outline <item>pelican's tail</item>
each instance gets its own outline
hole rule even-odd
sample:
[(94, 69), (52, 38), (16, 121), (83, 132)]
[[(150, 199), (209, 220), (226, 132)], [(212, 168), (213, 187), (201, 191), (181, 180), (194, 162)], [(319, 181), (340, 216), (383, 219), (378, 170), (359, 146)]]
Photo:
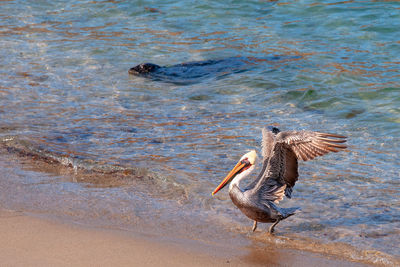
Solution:
[(301, 209), (300, 207), (296, 207), (286, 208), (279, 207), (273, 203), (271, 201), (269, 204), (272, 208), (276, 210), (281, 217), (281, 219), (285, 219), (295, 214), (296, 213), (301, 211)]
[(294, 207), (290, 208), (280, 208), (279, 210), (282, 215), (283, 215), (284, 219), (285, 219), (301, 211), (301, 208), (299, 207)]

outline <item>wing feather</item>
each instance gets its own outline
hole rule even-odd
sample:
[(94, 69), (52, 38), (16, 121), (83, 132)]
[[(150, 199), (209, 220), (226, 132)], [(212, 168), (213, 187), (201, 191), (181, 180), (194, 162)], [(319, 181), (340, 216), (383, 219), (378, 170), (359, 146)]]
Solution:
[(271, 151), (274, 144), (274, 134), (270, 131), (266, 130), (268, 129), (263, 128), (262, 131), (262, 144), (261, 142), (262, 150), (262, 155), (264, 159), (265, 160), (270, 157)]
[(304, 160), (305, 162), (308, 158), (304, 150), (304, 149), (301, 148), (301, 144), (295, 144), (297, 145), (293, 145), (292, 148), (294, 148), (297, 156), (298, 158)]
[(300, 151), (302, 151), (304, 155), (304, 157), (302, 157), (304, 161), (310, 160), (316, 157), (316, 156), (312, 150), (312, 147), (309, 147), (303, 144), (299, 144), (298, 146)]

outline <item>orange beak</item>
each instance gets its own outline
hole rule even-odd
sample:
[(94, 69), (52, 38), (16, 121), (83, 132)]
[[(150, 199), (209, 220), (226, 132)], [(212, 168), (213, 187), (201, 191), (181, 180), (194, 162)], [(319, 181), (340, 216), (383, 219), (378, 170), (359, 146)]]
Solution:
[(246, 166), (246, 164), (239, 161), (236, 165), (223, 180), (218, 186), (212, 193), (212, 197), (215, 194), (229, 183), (235, 176), (238, 173)]

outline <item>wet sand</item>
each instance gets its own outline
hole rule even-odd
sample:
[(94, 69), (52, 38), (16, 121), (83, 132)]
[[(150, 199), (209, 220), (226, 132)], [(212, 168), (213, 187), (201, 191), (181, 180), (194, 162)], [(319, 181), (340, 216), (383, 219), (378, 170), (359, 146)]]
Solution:
[(2, 242), (0, 242), (0, 260), (3, 266), (252, 266), (257, 265), (280, 266), (364, 266), (360, 264), (334, 259), (299, 251), (285, 250), (263, 250), (252, 248), (244, 248), (240, 251), (214, 247), (210, 248), (205, 244), (198, 244), (191, 242), (171, 241), (150, 239), (122, 231), (116, 230), (108, 230), (61, 222), (46, 218), (39, 218), (30, 214), (0, 209), (0, 230)]

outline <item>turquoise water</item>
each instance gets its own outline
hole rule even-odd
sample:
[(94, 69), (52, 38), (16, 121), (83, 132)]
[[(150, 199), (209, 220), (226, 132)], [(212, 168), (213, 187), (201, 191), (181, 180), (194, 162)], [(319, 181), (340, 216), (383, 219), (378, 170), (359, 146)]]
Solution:
[[(277, 238), (269, 241), (258, 236), (265, 242), (285, 243), (290, 247), (303, 247), (311, 241), (326, 245), (329, 253), (342, 254), (340, 248), (348, 245), (355, 249), (348, 258), (386, 264), (399, 256), (400, 215), (399, 188), (400, 159), (398, 153), (400, 146), (400, 3), (367, 1), (324, 2), (302, 1), (283, 2), (275, 1), (133, 1), (1, 1), (0, 7), (0, 134), (5, 148), (3, 158), (9, 175), (1, 179), (0, 204), (5, 207), (44, 212), (133, 229), (168, 231), (170, 224), (180, 224), (172, 233), (211, 239), (220, 228), (242, 236), (250, 230), (251, 222), (232, 205), (226, 191), (211, 199), (210, 193), (246, 150), (259, 147), (262, 127), (273, 124), (284, 130), (304, 129), (348, 135), (348, 150), (299, 165), (300, 176), (291, 200), (285, 201), (284, 206), (301, 206), (304, 211), (279, 225)], [(229, 71), (215, 75), (211, 74), (191, 84), (178, 84), (128, 75), (129, 68), (144, 62), (167, 66), (188, 62), (239, 57), (262, 59), (275, 56), (290, 58), (282, 61), (262, 61), (248, 66), (245, 71)], [(54, 165), (54, 169), (40, 165), (44, 158)], [(13, 159), (17, 152), (24, 157)]]

